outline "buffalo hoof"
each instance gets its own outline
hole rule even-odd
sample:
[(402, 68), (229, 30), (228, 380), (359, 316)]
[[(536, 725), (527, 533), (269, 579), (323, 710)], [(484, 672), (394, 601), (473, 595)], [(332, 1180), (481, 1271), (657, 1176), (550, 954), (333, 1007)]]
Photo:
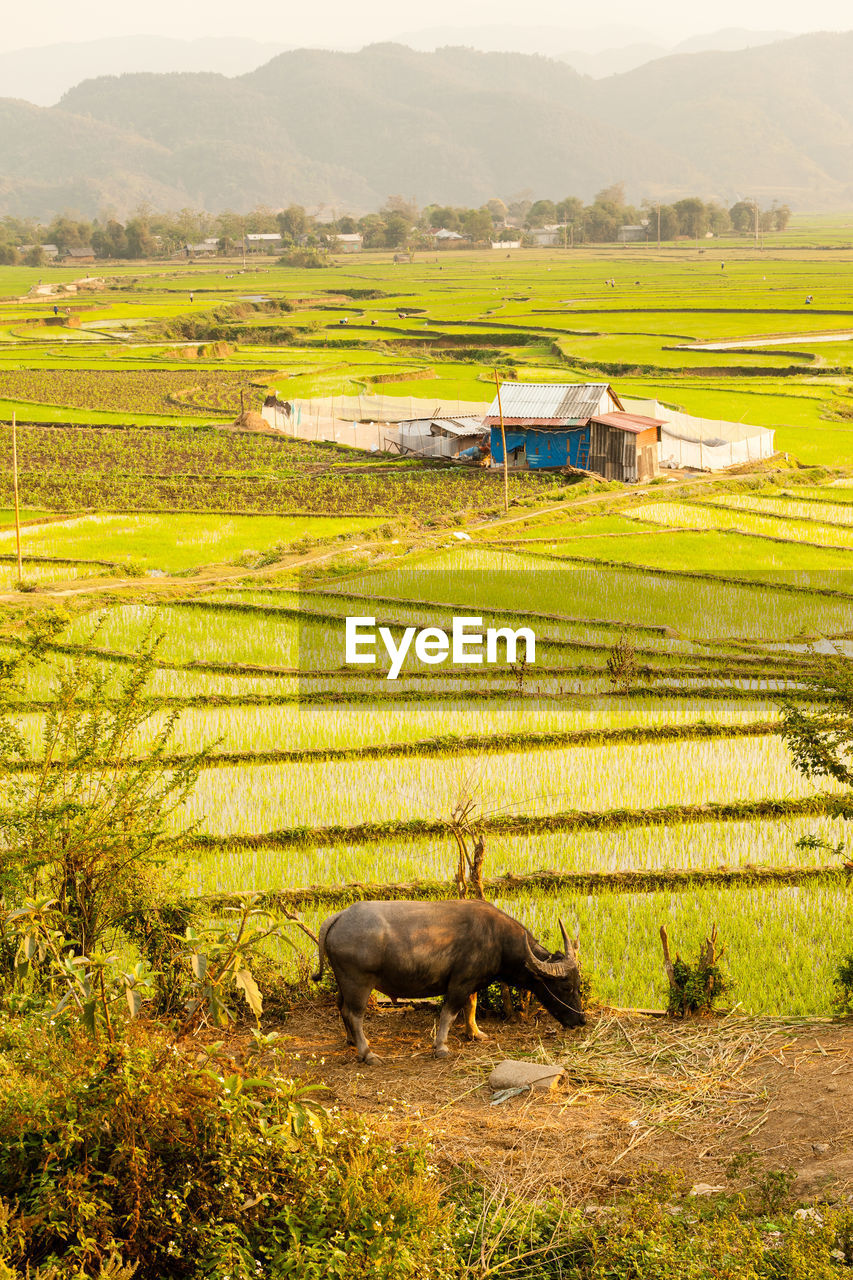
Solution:
[(369, 1050), (363, 1057), (362, 1060), (366, 1065), (377, 1065), (381, 1063), (382, 1059), (376, 1054)]
[(434, 1056), (439, 1059), (445, 1058), (449, 1056), (450, 1052), (449, 1048), (445, 1045), (434, 1049)]

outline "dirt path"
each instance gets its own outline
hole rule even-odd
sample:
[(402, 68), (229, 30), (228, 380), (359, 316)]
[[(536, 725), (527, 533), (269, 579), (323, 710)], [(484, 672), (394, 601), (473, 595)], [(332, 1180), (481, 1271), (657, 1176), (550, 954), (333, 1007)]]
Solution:
[[(631, 1014), (601, 1013), (584, 1030), (565, 1034), (547, 1017), (520, 1025), (480, 1020), (491, 1040), (471, 1046), (451, 1035), (451, 1058), (437, 1063), (430, 1050), (434, 1010), (383, 1007), (369, 1016), (368, 1035), (383, 1064), (368, 1069), (345, 1047), (336, 1008), (327, 1002), (295, 1013), (282, 1024), (285, 1059), (294, 1072), (325, 1082), (329, 1102), (370, 1117), (397, 1138), (430, 1138), (442, 1163), (472, 1165), (489, 1184), (511, 1183), (531, 1194), (553, 1185), (583, 1201), (594, 1201), (628, 1180), (641, 1165), (683, 1171), (690, 1183), (731, 1188), (730, 1162), (738, 1153), (753, 1162), (752, 1178), (764, 1171), (787, 1169), (798, 1175), (794, 1191), (805, 1196), (824, 1190), (853, 1197), (853, 1024), (820, 1022), (792, 1025), (766, 1020), (739, 1019), (680, 1024)], [(567, 1068), (565, 1081), (556, 1092), (516, 1096), (495, 1107), (485, 1080), (493, 1065), (507, 1056), (559, 1062)]]

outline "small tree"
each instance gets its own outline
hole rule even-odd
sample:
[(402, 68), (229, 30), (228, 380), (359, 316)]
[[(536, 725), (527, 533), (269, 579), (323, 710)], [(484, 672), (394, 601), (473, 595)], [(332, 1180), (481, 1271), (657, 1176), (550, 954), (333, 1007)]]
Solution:
[(811, 663), (799, 678), (811, 691), (812, 699), (806, 706), (789, 698), (781, 699), (782, 736), (792, 756), (795, 767), (806, 776), (812, 778), (829, 777), (850, 787), (853, 783), (853, 663), (834, 652), (828, 655), (813, 654)]
[[(154, 670), (160, 638), (148, 633), (115, 686), (94, 653), (97, 628), (70, 662), (57, 667), (53, 692), (36, 750), (30, 753), (10, 716), (0, 722), (0, 746), (5, 746), (0, 774), (0, 890), (10, 911), (27, 899), (51, 901), (69, 953), (87, 957), (134, 913), (158, 900), (158, 873), (168, 847), (173, 854), (188, 833), (173, 835), (170, 822), (193, 788), (203, 757), (199, 754), (177, 760), (168, 756), (177, 714), (156, 722), (146, 690)], [(48, 622), (31, 635), (25, 651), (29, 662), (47, 660), (47, 642), (57, 626)], [(5, 670), (7, 684), (16, 672)]]

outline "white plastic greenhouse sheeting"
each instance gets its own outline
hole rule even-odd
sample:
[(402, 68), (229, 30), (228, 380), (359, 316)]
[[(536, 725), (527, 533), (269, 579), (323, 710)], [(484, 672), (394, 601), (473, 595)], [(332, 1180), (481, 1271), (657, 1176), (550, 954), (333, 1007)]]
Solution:
[(732, 466), (771, 457), (775, 451), (773, 430), (748, 424), (694, 417), (662, 406), (656, 401), (631, 401), (625, 401), (626, 409), (660, 418), (666, 424), (661, 428), (660, 466), (664, 468), (685, 468), (716, 471)]
[[(370, 451), (394, 449), (399, 441), (398, 422), (434, 416), (475, 416), (482, 419), (488, 408), (488, 402), (474, 402), (374, 395), (289, 400), (291, 411), (288, 415), (280, 408), (274, 406), (264, 407), (261, 413), (274, 430), (306, 440), (334, 441)], [(286, 399), (280, 392), (279, 403), (284, 404)]]

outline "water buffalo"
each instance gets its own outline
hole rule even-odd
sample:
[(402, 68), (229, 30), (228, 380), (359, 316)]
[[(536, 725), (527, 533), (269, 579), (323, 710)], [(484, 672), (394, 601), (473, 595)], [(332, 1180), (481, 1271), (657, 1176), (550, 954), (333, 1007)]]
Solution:
[(319, 936), (320, 967), (314, 981), (321, 978), (326, 956), (338, 982), (338, 1005), (349, 1043), (356, 1046), (359, 1059), (371, 1065), (379, 1060), (370, 1050), (363, 1028), (363, 1013), (373, 988), (395, 998), (444, 997), (435, 1040), (435, 1056), (448, 1055), (446, 1040), (451, 1024), (464, 1008), (468, 1038), (485, 1039), (476, 1024), (476, 991), (496, 980), (531, 991), (564, 1028), (584, 1025), (586, 1020), (581, 1007), (577, 954), (560, 920), (564, 951), (550, 954), (520, 923), (485, 901), (452, 900), (436, 902), (396, 901), (364, 901), (353, 905), (323, 921)]

